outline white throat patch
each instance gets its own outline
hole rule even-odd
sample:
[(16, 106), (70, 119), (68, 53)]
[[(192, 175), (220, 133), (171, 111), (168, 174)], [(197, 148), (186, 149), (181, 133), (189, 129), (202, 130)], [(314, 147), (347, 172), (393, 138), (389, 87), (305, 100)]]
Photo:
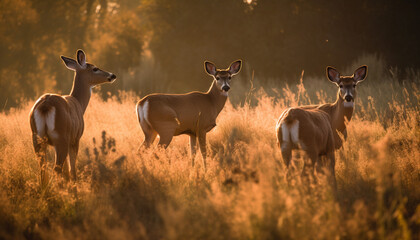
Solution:
[(344, 107), (349, 108), (353, 108), (354, 106), (354, 102), (343, 102)]

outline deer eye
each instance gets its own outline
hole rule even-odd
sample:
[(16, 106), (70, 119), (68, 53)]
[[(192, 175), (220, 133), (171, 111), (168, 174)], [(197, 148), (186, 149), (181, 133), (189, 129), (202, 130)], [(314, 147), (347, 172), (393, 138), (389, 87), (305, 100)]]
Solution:
[(97, 72), (99, 69), (96, 67), (92, 69), (94, 72)]
[(216, 77), (216, 80), (220, 80), (220, 77)]
[(228, 78), (230, 81), (231, 77), (231, 76), (229, 76)]
[(343, 85), (341, 84), (338, 86), (341, 88), (343, 88)]
[(353, 84), (353, 88), (357, 87), (356, 86), (356, 84)]

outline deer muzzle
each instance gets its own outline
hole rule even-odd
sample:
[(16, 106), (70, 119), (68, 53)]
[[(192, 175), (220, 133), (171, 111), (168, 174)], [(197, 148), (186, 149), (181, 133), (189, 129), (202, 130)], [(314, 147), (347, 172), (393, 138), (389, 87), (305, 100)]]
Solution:
[(346, 95), (344, 98), (346, 102), (352, 102), (353, 101), (353, 97), (350, 95)]
[(231, 88), (227, 85), (224, 85), (222, 88), (223, 91), (228, 92), (230, 89)]
[(111, 82), (115, 80), (116, 79), (116, 75), (115, 74), (111, 74), (108, 78), (108, 81)]

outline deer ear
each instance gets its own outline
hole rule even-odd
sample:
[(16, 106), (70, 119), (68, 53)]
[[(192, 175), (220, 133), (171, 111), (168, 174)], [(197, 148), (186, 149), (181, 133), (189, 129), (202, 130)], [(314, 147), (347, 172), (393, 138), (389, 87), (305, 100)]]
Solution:
[(76, 71), (78, 67), (78, 64), (74, 59), (63, 56), (61, 56), (61, 58), (63, 61), (66, 67), (71, 70)]
[(77, 52), (77, 61), (79, 64), (83, 69), (86, 68), (86, 56), (84, 52), (82, 51), (84, 50), (79, 49)]
[(215, 76), (217, 72), (216, 67), (212, 62), (206, 61), (204, 62), (204, 66), (206, 73), (212, 76)]
[(326, 69), (326, 74), (328, 79), (333, 82), (337, 84), (339, 83), (340, 78), (340, 74), (335, 68), (328, 66)]
[(242, 64), (242, 60), (238, 60), (233, 62), (232, 62), (229, 67), (229, 72), (232, 76), (235, 75), (240, 72)]
[(357, 83), (361, 82), (366, 79), (367, 73), (367, 67), (368, 66), (364, 65), (355, 70), (354, 75), (353, 73), (353, 78), (356, 82)]

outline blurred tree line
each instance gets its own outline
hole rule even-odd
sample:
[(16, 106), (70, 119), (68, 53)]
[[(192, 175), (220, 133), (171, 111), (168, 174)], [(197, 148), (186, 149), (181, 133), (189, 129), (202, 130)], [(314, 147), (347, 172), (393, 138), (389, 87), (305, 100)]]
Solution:
[[(209, 85), (203, 70), (203, 60), (214, 61), (219, 68), (227, 67), (230, 62), (239, 58), (245, 61), (245, 72), (255, 71), (255, 75), (262, 81), (269, 79), (294, 79), (304, 69), (307, 75), (323, 75), (325, 66), (332, 65), (342, 69), (363, 54), (375, 53), (381, 55), (386, 61), (388, 66), (398, 66), (402, 68), (418, 68), (420, 64), (419, 51), (420, 34), (418, 29), (420, 4), (415, 0), (392, 1), (371, 0), (315, 1), (293, 0), (176, 0), (42, 0), (0, 0), (0, 109), (12, 107), (22, 98), (32, 98), (48, 91), (70, 92), (73, 74), (64, 67), (58, 56), (63, 55), (74, 57), (76, 50), (81, 48), (86, 51), (88, 60), (107, 70), (114, 72), (119, 78), (115, 85), (104, 87), (105, 91), (114, 91), (118, 89), (129, 89), (142, 92), (142, 96), (152, 90), (163, 91), (149, 85), (160, 81), (168, 86), (164, 90), (183, 92), (195, 89), (205, 90)], [(158, 74), (143, 74), (152, 68)]]

